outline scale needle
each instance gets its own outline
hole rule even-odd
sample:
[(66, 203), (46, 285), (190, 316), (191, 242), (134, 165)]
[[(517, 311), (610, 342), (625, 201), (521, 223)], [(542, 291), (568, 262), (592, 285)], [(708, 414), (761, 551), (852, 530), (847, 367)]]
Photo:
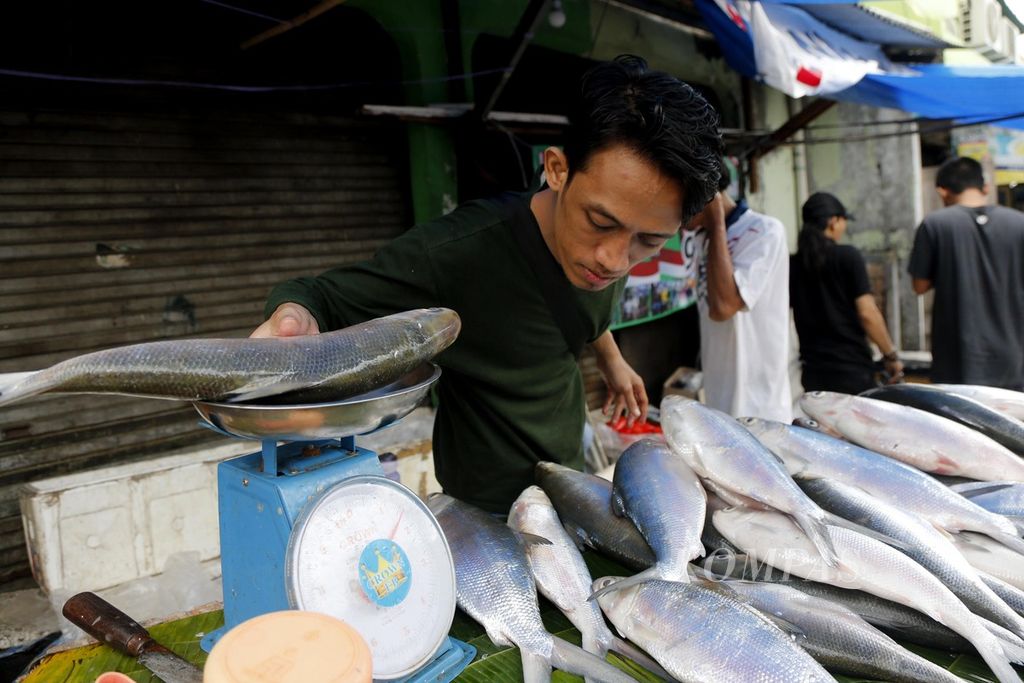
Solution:
[(404, 510), (402, 510), (393, 528), (388, 537), (389, 540), (393, 540), (394, 536), (396, 533), (402, 518), (404, 514)]

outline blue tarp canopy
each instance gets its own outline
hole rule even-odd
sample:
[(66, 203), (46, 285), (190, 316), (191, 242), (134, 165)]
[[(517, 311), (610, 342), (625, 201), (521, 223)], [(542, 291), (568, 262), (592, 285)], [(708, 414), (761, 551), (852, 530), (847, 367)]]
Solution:
[(957, 66), (929, 64), (913, 66), (908, 75), (884, 74), (869, 74), (858, 84), (834, 95), (835, 99), (882, 107), (896, 108), (929, 118), (951, 118), (971, 121), (1021, 116), (1015, 120), (1002, 121), (998, 125), (1010, 127), (1024, 127), (1024, 67), (1016, 65)]
[[(870, 73), (853, 86), (826, 96), (831, 99), (873, 106), (899, 109), (925, 118), (952, 119), (964, 122), (986, 122), (1000, 119), (999, 126), (1024, 129), (1024, 66), (1015, 65), (953, 66), (937, 64), (901, 65), (899, 70), (889, 73)], [(732, 68), (747, 77), (759, 79), (751, 35), (711, 0), (697, 0), (696, 4), (720, 45), (726, 59)], [(785, 4), (850, 4), (846, 3), (820, 3), (815, 0), (761, 0), (766, 3)]]

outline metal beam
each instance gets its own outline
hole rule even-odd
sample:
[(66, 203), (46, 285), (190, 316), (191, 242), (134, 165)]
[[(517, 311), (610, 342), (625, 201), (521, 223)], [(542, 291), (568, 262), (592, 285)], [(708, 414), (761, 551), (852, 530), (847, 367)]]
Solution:
[(771, 133), (757, 143), (751, 151), (753, 155), (762, 156), (775, 149), (784, 143), (793, 135), (807, 126), (838, 103), (837, 101), (822, 98), (814, 100)]
[(532, 0), (524, 11), (510, 40), (515, 48), (508, 65), (495, 88), (490, 95), (485, 105), (480, 111), (481, 119), (486, 120), (493, 109), (532, 39), (541, 19), (546, 13), (550, 0)]
[(339, 5), (346, 0), (323, 0), (307, 11), (297, 16), (248, 39), (240, 44), (240, 49), (245, 50), (302, 25)]

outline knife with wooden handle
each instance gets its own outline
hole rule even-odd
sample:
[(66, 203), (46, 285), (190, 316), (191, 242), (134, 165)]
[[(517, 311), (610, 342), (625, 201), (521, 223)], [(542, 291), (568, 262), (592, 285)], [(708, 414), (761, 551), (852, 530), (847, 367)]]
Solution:
[(135, 658), (144, 666), (166, 683), (202, 683), (202, 670), (153, 640), (148, 631), (123, 612), (93, 593), (84, 592), (71, 597), (64, 605), (62, 611), (65, 617), (101, 642)]

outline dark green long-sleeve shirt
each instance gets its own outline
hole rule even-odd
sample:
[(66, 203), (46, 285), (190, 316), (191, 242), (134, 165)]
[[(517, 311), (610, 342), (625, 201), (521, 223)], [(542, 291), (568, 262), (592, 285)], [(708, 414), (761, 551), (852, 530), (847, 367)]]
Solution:
[[(582, 470), (582, 434), (585, 417), (584, 391), (576, 360), (554, 319), (527, 256), (511, 231), (540, 229), (529, 209), (530, 194), (521, 194), (508, 201), (481, 200), (465, 204), (444, 217), (414, 227), (378, 251), (371, 261), (327, 271), (318, 277), (294, 279), (273, 289), (266, 306), (267, 317), (282, 303), (295, 302), (311, 310), (323, 332), (409, 309), (442, 306), (459, 312), (463, 329), (455, 343), (435, 360), (444, 369), (438, 384), (439, 402), (433, 438), (436, 476), (447, 493), (490, 511), (505, 514), (518, 494), (533, 481), (533, 466), (539, 460), (552, 460)], [(612, 309), (621, 294), (623, 282), (596, 293), (573, 288), (566, 279), (591, 342), (610, 325)], [(541, 258), (554, 259), (546, 249)]]

